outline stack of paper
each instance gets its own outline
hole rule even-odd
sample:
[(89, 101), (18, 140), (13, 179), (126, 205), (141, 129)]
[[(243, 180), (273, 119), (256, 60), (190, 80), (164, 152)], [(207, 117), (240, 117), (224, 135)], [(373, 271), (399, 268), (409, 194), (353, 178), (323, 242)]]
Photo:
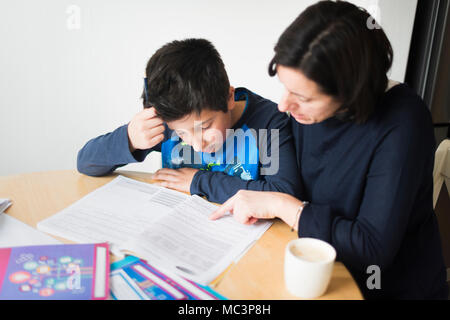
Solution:
[(73, 241), (85, 243), (109, 241), (112, 252), (129, 252), (142, 258), (155, 267), (171, 271), (203, 285), (207, 285), (223, 272), (229, 265), (237, 260), (270, 226), (270, 222), (260, 221), (251, 226), (241, 224), (229, 215), (215, 221), (207, 219), (218, 207), (197, 196), (191, 196), (164, 188), (120, 176), (109, 183), (93, 192), (59, 213), (39, 223), (38, 229)]
[(4, 199), (0, 198), (0, 214), (4, 212), (9, 206), (11, 206), (12, 203), (11, 202), (9, 199)]
[(7, 214), (0, 214), (0, 248), (7, 247), (35, 245), (57, 244), (61, 242), (44, 233), (39, 231), (32, 227), (12, 217)]

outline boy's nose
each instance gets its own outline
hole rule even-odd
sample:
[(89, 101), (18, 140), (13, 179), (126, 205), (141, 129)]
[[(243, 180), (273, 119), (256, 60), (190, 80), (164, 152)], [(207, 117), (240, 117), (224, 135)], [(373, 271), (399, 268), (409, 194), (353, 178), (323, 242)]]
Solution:
[(206, 146), (206, 142), (202, 139), (193, 139), (192, 148), (193, 146), (194, 151), (199, 152), (201, 152)]

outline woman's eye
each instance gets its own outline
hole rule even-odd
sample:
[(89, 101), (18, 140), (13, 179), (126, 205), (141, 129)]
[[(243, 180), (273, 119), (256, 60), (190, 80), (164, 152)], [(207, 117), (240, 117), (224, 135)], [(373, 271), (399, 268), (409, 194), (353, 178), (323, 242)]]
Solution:
[(209, 129), (211, 126), (211, 124), (209, 124), (205, 127), (202, 127), (203, 130)]
[(311, 101), (311, 99), (303, 98), (299, 98), (300, 101), (304, 103), (307, 103)]

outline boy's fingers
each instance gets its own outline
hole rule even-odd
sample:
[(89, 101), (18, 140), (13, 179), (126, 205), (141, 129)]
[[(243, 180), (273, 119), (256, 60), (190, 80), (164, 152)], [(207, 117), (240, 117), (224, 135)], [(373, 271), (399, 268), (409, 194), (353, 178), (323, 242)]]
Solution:
[(160, 180), (172, 182), (178, 182), (178, 177), (174, 175), (162, 173), (155, 173), (157, 174), (153, 175), (153, 179), (158, 180)]
[(233, 211), (234, 203), (234, 195), (232, 198), (228, 199), (225, 203), (209, 216), (210, 221), (211, 220), (215, 220), (220, 218), (226, 214), (227, 212), (231, 212)]
[(179, 171), (175, 169), (163, 168), (161, 169), (160, 169), (155, 173), (158, 174), (158, 175), (161, 174), (175, 175), (175, 176), (179, 175)]
[(151, 140), (147, 143), (151, 146), (149, 147), (152, 147), (156, 145), (162, 141), (164, 140), (164, 134), (160, 134), (150, 139)]
[(148, 129), (150, 129), (155, 127), (162, 126), (164, 129), (163, 122), (160, 118), (154, 117), (153, 118), (147, 119), (146, 118), (143, 122), (143, 128)]
[(153, 127), (148, 130), (148, 134), (150, 138), (151, 137), (158, 136), (159, 134), (163, 134), (165, 130), (164, 126), (160, 125), (159, 126)]
[(176, 185), (174, 183), (166, 181), (162, 181), (157, 183), (156, 184), (156, 185), (168, 188), (175, 189), (176, 187)]
[(156, 116), (156, 111), (154, 107), (149, 107), (151, 108), (145, 108), (145, 109), (141, 111), (141, 116), (142, 114), (143, 119), (150, 119)]

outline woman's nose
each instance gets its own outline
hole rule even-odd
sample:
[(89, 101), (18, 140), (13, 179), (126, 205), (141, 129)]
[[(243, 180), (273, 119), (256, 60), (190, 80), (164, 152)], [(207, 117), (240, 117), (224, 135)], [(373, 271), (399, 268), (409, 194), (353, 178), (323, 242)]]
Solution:
[(291, 110), (290, 110), (292, 106), (292, 102), (288, 94), (284, 94), (279, 103), (278, 106), (279, 111), (282, 112), (293, 111)]
[(278, 108), (280, 112), (287, 112), (288, 110), (288, 105), (285, 100), (281, 100), (278, 105)]

